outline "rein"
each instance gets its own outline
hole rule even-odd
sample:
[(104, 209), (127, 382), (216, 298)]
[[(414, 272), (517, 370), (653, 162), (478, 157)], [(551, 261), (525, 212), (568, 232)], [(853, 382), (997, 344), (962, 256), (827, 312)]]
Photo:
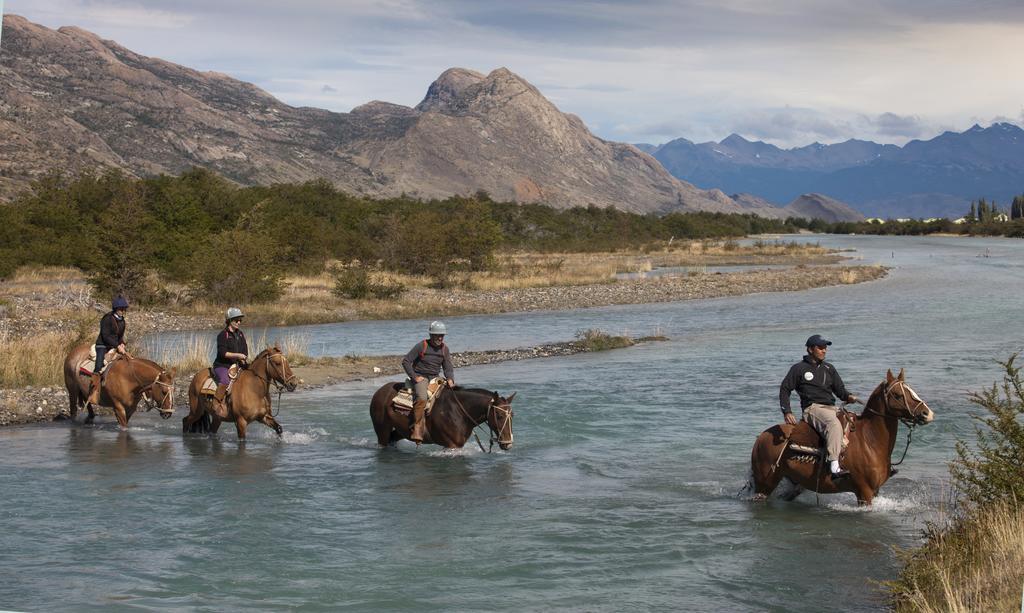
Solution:
[[(173, 392), (173, 385), (160, 381), (160, 377), (167, 373), (162, 368), (152, 383), (147, 384), (139, 378), (135, 368), (135, 358), (129, 356), (128, 360), (129, 368), (136, 383), (140, 386), (142, 393), (142, 399), (146, 401), (147, 411), (157, 408), (162, 412), (173, 412), (172, 402)], [(150, 395), (150, 390), (155, 384), (164, 387), (167, 391), (164, 398), (164, 402), (159, 405), (157, 405)], [(168, 404), (167, 409), (162, 406), (163, 404)]]
[[(500, 433), (495, 437), (496, 432), (490, 424), (489, 418), (492, 410), (496, 412), (499, 408), (508, 412), (510, 408), (497, 406), (492, 399), (489, 403), (486, 416), (483, 421), (475, 424), (471, 431), (482, 452), (491, 453), (493, 450), (493, 446), (496, 441), (500, 443)], [(485, 449), (476, 431), (485, 421), (489, 429), (489, 447)], [(473, 424), (474, 420), (469, 414), (453, 390), (452, 393), (458, 407), (464, 416)]]
[[(271, 377), (268, 369), (267, 373), (267, 379), (262, 378), (250, 365), (249, 371), (265, 384), (268, 393), (267, 398), (270, 408), (270, 415), (275, 418), (279, 415), (281, 408), (281, 401), (282, 395), (288, 383), (297, 378), (293, 373), (291, 377), (286, 378), (282, 384), (278, 379), (283, 377), (283, 372), (278, 363), (273, 361), (273, 358), (280, 357), (286, 360), (285, 356), (281, 353), (272, 354), (266, 353), (259, 356), (253, 360), (253, 364), (260, 359), (265, 359), (268, 364), (273, 363), (278, 370), (278, 377)], [(269, 393), (271, 384), (273, 384), (278, 394), (278, 408), (276, 414), (273, 410), (273, 405)]]
[[(898, 466), (902, 464), (906, 457), (912, 440), (912, 434), (914, 429), (918, 424), (916, 417), (914, 419), (903, 417), (896, 418), (908, 428), (907, 440), (905, 448), (900, 460), (894, 463), (890, 460), (890, 466)], [(905, 383), (901, 381), (894, 381), (891, 386), (887, 384), (881, 395), (885, 411), (881, 413), (865, 405), (865, 411), (883, 417), (889, 417), (889, 404), (888, 397), (889, 391), (897, 386), (905, 387)]]

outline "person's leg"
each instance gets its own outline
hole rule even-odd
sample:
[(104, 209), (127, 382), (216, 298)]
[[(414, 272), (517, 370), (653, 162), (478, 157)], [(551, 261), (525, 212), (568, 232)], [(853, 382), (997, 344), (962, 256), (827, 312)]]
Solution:
[(90, 388), (87, 403), (98, 406), (100, 401), (101, 383), (101, 377), (100, 373), (104, 364), (104, 360), (107, 350), (105, 346), (99, 345), (95, 345), (96, 357), (95, 365), (90, 380)]
[(228, 367), (218, 367), (213, 368), (217, 384), (217, 387), (212, 405), (212, 409), (216, 416), (224, 421), (228, 416), (226, 397), (229, 382)]
[(410, 440), (418, 444), (422, 443), (425, 429), (424, 424), (426, 404), (428, 395), (428, 381), (425, 377), (424, 380), (414, 383), (413, 392), (413, 396), (414, 402), (411, 417), (411, 429)]
[(805, 410), (809, 423), (826, 439), (827, 459), (833, 469), (832, 472), (837, 472), (838, 462), (842, 447), (843, 428), (837, 414), (837, 409), (832, 406), (817, 404), (813, 404)]

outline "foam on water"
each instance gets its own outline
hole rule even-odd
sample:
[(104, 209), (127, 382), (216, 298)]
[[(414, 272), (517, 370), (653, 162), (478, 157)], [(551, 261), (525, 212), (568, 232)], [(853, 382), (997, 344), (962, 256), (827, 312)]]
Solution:
[(855, 497), (851, 495), (842, 498), (836, 497), (823, 505), (827, 508), (835, 511), (863, 513), (867, 512), (878, 513), (899, 513), (913, 511), (920, 511), (928, 507), (919, 495), (910, 494), (898, 496), (876, 496), (873, 500), (871, 506), (863, 506), (858, 504)]
[(322, 428), (311, 428), (304, 432), (292, 432), (284, 431), (283, 436), (284, 442), (291, 444), (298, 444), (303, 445), (310, 444), (316, 441), (321, 437), (328, 435), (328, 431)]

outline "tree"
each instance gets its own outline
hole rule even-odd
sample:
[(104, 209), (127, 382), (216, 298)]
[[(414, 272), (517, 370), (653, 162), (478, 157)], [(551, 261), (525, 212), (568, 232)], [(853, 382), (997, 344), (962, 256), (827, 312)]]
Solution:
[(1018, 195), (1013, 198), (1011, 206), (1011, 219), (1017, 219), (1024, 218), (1024, 195)]

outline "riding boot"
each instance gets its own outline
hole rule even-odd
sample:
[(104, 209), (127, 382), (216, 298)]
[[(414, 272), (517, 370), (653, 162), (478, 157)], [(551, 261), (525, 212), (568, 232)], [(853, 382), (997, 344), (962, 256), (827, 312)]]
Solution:
[(214, 400), (212, 404), (212, 410), (217, 417), (222, 420), (225, 420), (228, 416), (226, 397), (228, 386), (223, 384), (218, 384), (217, 388), (214, 395)]
[(100, 402), (101, 384), (101, 376), (99, 372), (95, 372), (91, 375), (89, 395), (87, 400), (87, 404), (98, 407)]
[(413, 422), (409, 439), (418, 445), (422, 443), (424, 436), (424, 432), (425, 428), (424, 423), (426, 404), (426, 400), (416, 400), (414, 403), (411, 417)]

